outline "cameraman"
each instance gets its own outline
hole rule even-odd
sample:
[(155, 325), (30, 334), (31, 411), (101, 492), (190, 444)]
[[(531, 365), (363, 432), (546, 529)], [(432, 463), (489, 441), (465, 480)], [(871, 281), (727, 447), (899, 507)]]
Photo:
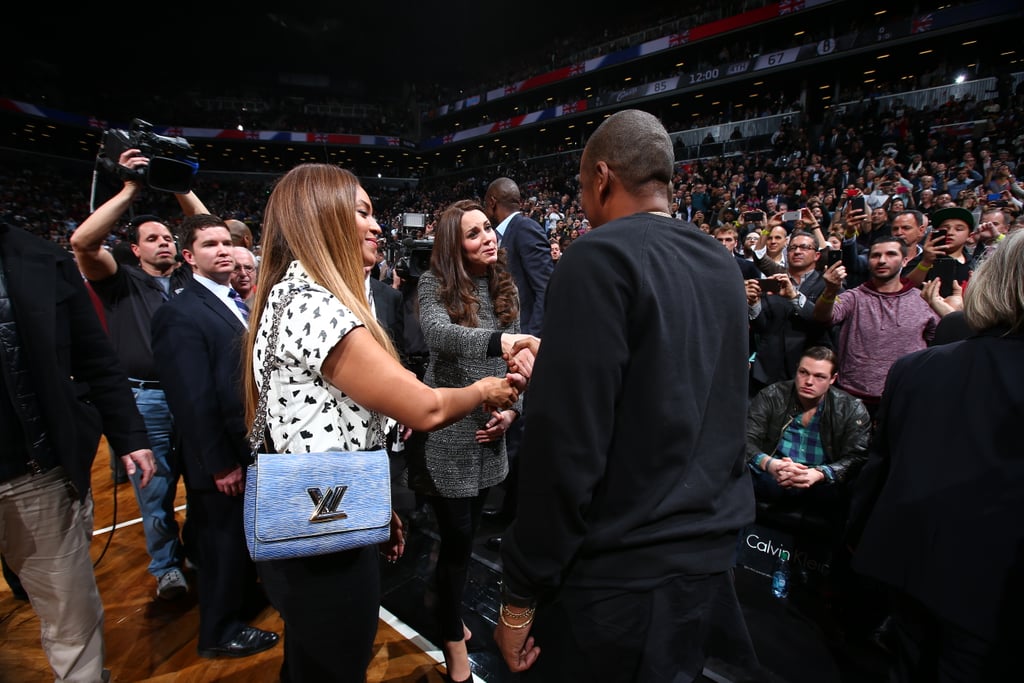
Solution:
[[(147, 570), (157, 578), (157, 596), (163, 599), (176, 599), (187, 594), (188, 584), (182, 571), (184, 555), (174, 511), (179, 469), (172, 459), (172, 418), (155, 370), (151, 347), (150, 322), (157, 308), (183, 288), (192, 275), (188, 268), (180, 268), (175, 240), (166, 222), (153, 215), (134, 216), (129, 226), (130, 249), (138, 262), (137, 266), (120, 264), (104, 244), (121, 217), (130, 209), (142, 190), (149, 159), (137, 148), (129, 148), (119, 155), (117, 172), (124, 182), (123, 189), (93, 212), (71, 235), (71, 245), (80, 270), (102, 302), (110, 336), (122, 367), (128, 375), (137, 406), (144, 419), (157, 467), (155, 475), (145, 488), (141, 487), (138, 473), (131, 478), (143, 522), (148, 554), (152, 557)], [(209, 212), (193, 192), (174, 195), (186, 216)]]

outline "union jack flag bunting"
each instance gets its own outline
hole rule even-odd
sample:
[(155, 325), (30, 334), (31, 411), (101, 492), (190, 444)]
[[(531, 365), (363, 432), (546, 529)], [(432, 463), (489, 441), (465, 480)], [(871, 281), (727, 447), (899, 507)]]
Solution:
[(183, 135), (183, 129), (179, 127), (172, 127), (167, 129), (166, 133), (168, 136), (179, 137)]
[(94, 117), (90, 117), (88, 120), (88, 126), (91, 127), (101, 129), (106, 129), (107, 125), (107, 122), (103, 120), (100, 120)]
[(689, 31), (687, 30), (670, 35), (668, 43), (670, 47), (674, 47), (684, 45), (689, 42)]
[(497, 125), (497, 130), (499, 131), (508, 129), (512, 127), (511, 119), (506, 119), (498, 122)]
[(585, 65), (582, 63), (575, 63), (569, 67), (569, 76), (577, 76), (583, 74), (585, 71)]
[(516, 93), (518, 90), (518, 84), (512, 84), (504, 87), (504, 95), (510, 95)]
[(246, 130), (245, 135), (246, 139), (254, 140), (258, 140), (260, 136), (259, 131), (253, 130)]
[(328, 142), (328, 133), (314, 133), (314, 141), (318, 143), (324, 143)]
[(446, 144), (453, 142), (454, 138), (454, 134), (448, 134), (443, 137), (443, 143)]
[(793, 12), (804, 9), (805, 5), (805, 0), (782, 0), (779, 4), (779, 15), (787, 14)]
[(562, 110), (563, 114), (575, 113), (577, 108), (577, 102), (571, 102), (563, 105)]
[(913, 19), (912, 26), (912, 33), (916, 34), (925, 32), (931, 30), (934, 18), (932, 13), (930, 13)]

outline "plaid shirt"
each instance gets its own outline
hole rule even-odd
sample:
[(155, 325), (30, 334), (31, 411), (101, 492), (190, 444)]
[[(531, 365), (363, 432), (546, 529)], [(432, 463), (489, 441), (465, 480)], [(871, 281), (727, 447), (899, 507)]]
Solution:
[(807, 426), (803, 426), (799, 412), (794, 416), (783, 431), (782, 437), (777, 450), (777, 455), (781, 457), (789, 457), (794, 461), (810, 466), (822, 465), (825, 461), (825, 456), (820, 437), (820, 410), (816, 410)]

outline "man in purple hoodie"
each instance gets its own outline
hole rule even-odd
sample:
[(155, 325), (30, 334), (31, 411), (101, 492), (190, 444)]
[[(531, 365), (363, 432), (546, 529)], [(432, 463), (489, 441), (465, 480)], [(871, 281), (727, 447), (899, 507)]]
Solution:
[(814, 307), (813, 318), (822, 323), (836, 325), (842, 323), (838, 333), (839, 361), (837, 386), (862, 400), (872, 417), (879, 401), (889, 369), (898, 358), (911, 352), (926, 348), (934, 336), (939, 317), (921, 297), (920, 290), (901, 276), (901, 270), (908, 257), (908, 248), (901, 239), (885, 234), (871, 244), (868, 256), (869, 280), (852, 289), (839, 294), (846, 271), (841, 262), (826, 269), (823, 274), (826, 284)]

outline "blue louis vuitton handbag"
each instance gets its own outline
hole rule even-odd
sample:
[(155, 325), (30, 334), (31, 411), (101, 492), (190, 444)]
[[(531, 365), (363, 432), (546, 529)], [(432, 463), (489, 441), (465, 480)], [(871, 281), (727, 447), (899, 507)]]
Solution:
[[(268, 351), (262, 369), (262, 383), (250, 443), (254, 459), (247, 469), (244, 496), (244, 528), (248, 550), (254, 561), (285, 559), (327, 554), (385, 542), (390, 539), (391, 503), (390, 467), (383, 437), (383, 415), (371, 415), (379, 437), (377, 449), (358, 451), (331, 450), (315, 453), (260, 453), (266, 427), (267, 392), (273, 365), (273, 354)], [(276, 349), (281, 313), (298, 290), (294, 288), (286, 294), (275, 308), (267, 349)]]

